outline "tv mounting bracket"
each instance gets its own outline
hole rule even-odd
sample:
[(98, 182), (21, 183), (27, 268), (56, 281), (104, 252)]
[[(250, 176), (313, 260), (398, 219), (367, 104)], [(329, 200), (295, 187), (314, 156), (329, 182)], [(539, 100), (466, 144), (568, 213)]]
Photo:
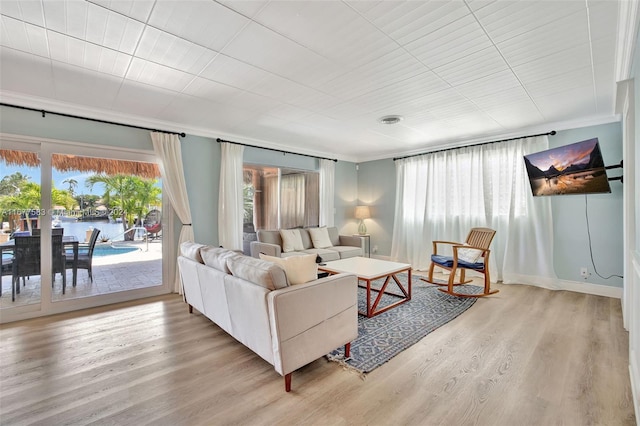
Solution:
[[(623, 159), (622, 161), (621, 159), (620, 164), (609, 166), (605, 166), (605, 170), (607, 170), (619, 168), (623, 168)], [(620, 180), (621, 183), (623, 183), (623, 175), (620, 175), (622, 176), (608, 178), (608, 181), (613, 181)]]

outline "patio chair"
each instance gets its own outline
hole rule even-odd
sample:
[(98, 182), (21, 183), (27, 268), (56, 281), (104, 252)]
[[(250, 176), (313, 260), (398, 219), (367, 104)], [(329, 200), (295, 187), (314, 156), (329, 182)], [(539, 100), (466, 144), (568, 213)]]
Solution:
[[(77, 269), (87, 269), (90, 282), (93, 282), (92, 271), (92, 260), (94, 249), (100, 233), (100, 229), (94, 228), (91, 234), (88, 244), (81, 244), (78, 248)], [(66, 268), (73, 268), (73, 255), (67, 254)], [(75, 276), (73, 282), (76, 282)]]
[[(64, 228), (52, 228), (52, 235), (63, 235), (64, 233)], [(41, 230), (40, 228), (36, 228), (32, 230), (32, 235), (35, 236), (40, 236), (41, 234)]]
[[(20, 293), (20, 278), (23, 278), (23, 287), (26, 283), (25, 278), (34, 275), (41, 275), (41, 236), (20, 236), (15, 238), (14, 255), (12, 262), (12, 301), (15, 301), (15, 295)], [(63, 282), (63, 292), (66, 285), (65, 257), (63, 246), (62, 235), (53, 235), (52, 240), (52, 287), (55, 281), (55, 274), (61, 273)]]
[(161, 211), (155, 209), (148, 212), (144, 219), (143, 225), (147, 233), (147, 237), (153, 240), (154, 239), (160, 238), (159, 234), (162, 228), (161, 219)]
[[(496, 231), (488, 228), (472, 228), (469, 233), (465, 243), (461, 243), (448, 241), (433, 241), (433, 253), (431, 257), (431, 263), (429, 271), (428, 279), (421, 279), (427, 282), (439, 285), (446, 285), (448, 289), (438, 289), (441, 291), (455, 296), (466, 297), (481, 297), (496, 293), (500, 290), (490, 290), (489, 259), (490, 252), (489, 247), (495, 235)], [(465, 281), (465, 270), (472, 270), (481, 274), (484, 276), (484, 289), (483, 293), (477, 294), (467, 294), (454, 292), (453, 288), (457, 285), (466, 284), (471, 282), (471, 280)], [(445, 284), (433, 281), (433, 273), (436, 266), (444, 269), (450, 271), (448, 282)], [(438, 254), (438, 245), (450, 245), (453, 251), (453, 256), (444, 256)], [(460, 282), (454, 283), (456, 272), (460, 270)]]

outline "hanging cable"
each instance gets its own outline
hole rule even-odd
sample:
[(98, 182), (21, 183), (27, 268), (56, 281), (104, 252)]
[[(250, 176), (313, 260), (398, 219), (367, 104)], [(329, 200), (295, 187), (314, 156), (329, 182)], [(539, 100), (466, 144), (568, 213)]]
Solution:
[(597, 270), (594, 260), (593, 255), (591, 237), (590, 232), (588, 212), (588, 197), (585, 193), (585, 213), (587, 229), (588, 237), (588, 242), (591, 261), (594, 271), (596, 275), (603, 279), (607, 280), (613, 277), (617, 277), (623, 279), (622, 275), (613, 274), (607, 277), (602, 276)]

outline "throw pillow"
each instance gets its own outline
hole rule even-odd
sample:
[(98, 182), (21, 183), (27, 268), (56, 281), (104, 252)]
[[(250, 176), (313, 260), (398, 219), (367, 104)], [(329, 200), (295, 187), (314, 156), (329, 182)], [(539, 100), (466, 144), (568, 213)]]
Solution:
[(314, 254), (309, 255), (293, 256), (282, 258), (270, 256), (260, 253), (260, 259), (272, 262), (281, 266), (284, 270), (290, 285), (303, 284), (317, 279), (317, 272), (316, 255)]
[(291, 230), (280, 230), (280, 234), (282, 239), (283, 244), (282, 251), (286, 253), (288, 252), (304, 250), (301, 234), (299, 229), (293, 229)]
[[(483, 252), (482, 250), (470, 248), (458, 248), (457, 252), (458, 254), (458, 259), (472, 264), (478, 262)], [(464, 246), (470, 246), (465, 243)]]
[(333, 246), (329, 237), (328, 230), (326, 227), (322, 227), (318, 228), (307, 228), (311, 238), (314, 248), (321, 249), (328, 248)]

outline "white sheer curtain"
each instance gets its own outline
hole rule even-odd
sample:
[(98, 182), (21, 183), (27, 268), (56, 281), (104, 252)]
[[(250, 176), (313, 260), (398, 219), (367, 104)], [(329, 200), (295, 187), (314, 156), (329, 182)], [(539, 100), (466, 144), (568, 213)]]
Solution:
[(320, 202), (319, 221), (319, 225), (329, 227), (334, 226), (334, 205), (335, 183), (335, 162), (332, 160), (320, 159), (320, 173), (319, 196)]
[(464, 241), (470, 228), (476, 226), (487, 226), (497, 231), (491, 248), (490, 271), (493, 280), (553, 287), (555, 275), (553, 264), (553, 232), (550, 202), (547, 198), (533, 198), (523, 161), (523, 155), (548, 148), (548, 140), (545, 136), (452, 150), (399, 160), (396, 164), (397, 179), (396, 206), (391, 258), (410, 262), (414, 268), (423, 270), (429, 267), (433, 240)]
[[(188, 197), (184, 175), (183, 165), (181, 153), (181, 144), (178, 135), (155, 132), (151, 132), (151, 137), (155, 153), (160, 160), (159, 167), (163, 182), (163, 189), (182, 225), (178, 241), (178, 247), (182, 242), (194, 240), (194, 235)], [(176, 260), (174, 259), (173, 270), (176, 270), (173, 285), (173, 291), (182, 294), (182, 289), (180, 283), (179, 273), (177, 269)]]
[(219, 244), (226, 248), (234, 250), (243, 250), (242, 240), (243, 224), (243, 187), (244, 183), (243, 178), (243, 155), (244, 147), (241, 145), (221, 142), (221, 157), (220, 180), (218, 208), (218, 224)]

